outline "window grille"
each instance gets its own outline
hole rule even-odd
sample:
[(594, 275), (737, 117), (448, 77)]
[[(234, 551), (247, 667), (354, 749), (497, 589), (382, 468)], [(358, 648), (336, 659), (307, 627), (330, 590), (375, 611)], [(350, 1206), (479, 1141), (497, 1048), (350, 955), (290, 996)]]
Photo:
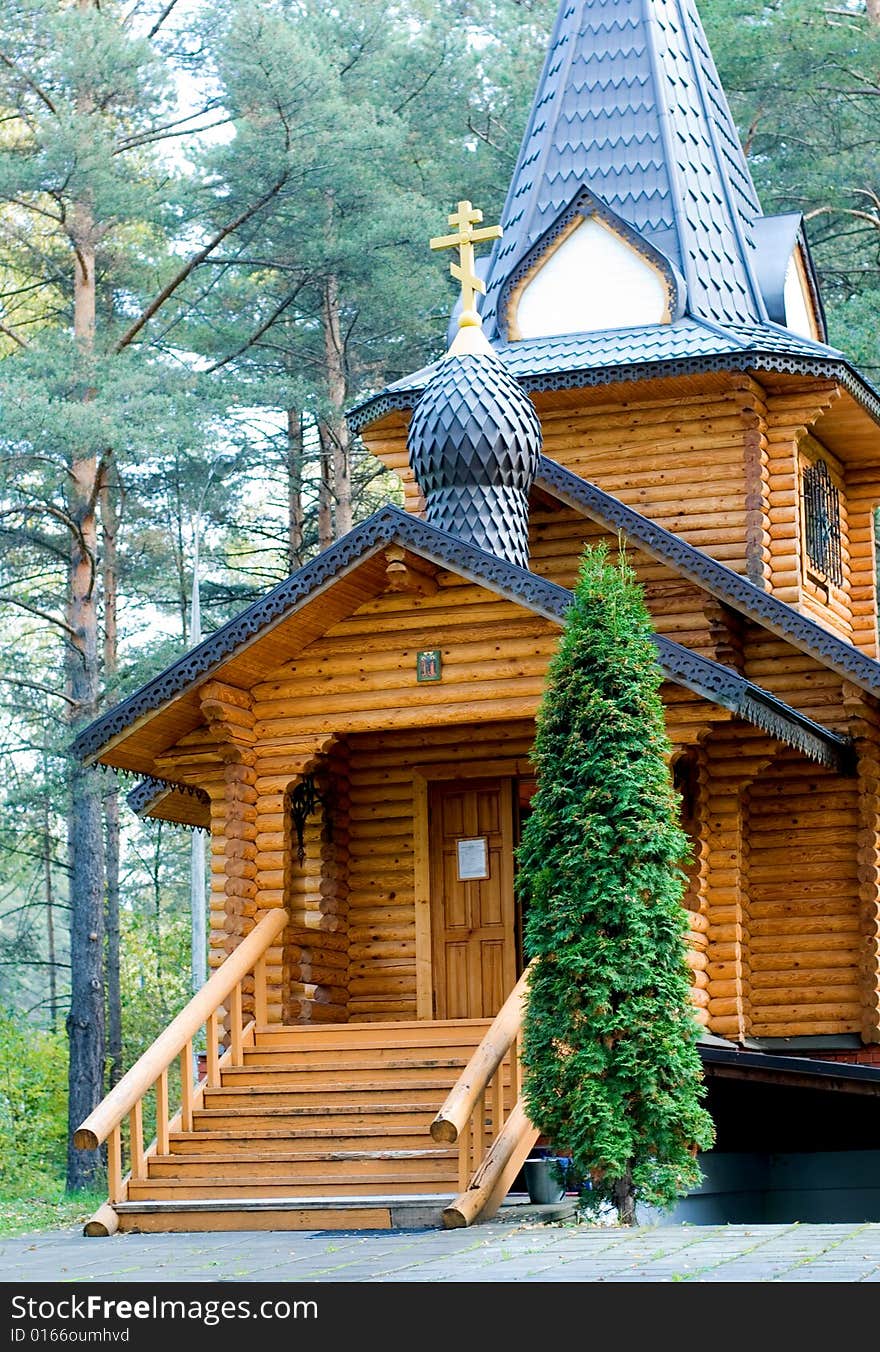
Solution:
[(839, 490), (833, 482), (826, 461), (818, 460), (803, 471), (803, 492), (805, 547), (808, 561), (824, 580), (838, 586), (843, 584), (840, 501)]

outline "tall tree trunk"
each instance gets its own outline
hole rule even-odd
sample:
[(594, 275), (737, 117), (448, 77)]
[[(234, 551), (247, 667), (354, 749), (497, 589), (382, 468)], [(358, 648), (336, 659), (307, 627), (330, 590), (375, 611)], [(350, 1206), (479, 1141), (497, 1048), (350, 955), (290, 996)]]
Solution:
[(291, 572), (302, 566), (304, 516), (302, 490), (303, 484), (303, 438), (301, 413), (296, 409), (287, 409), (287, 446), (286, 461), (288, 492), (288, 565)]
[[(108, 1087), (113, 1087), (123, 1074), (122, 1020), (120, 974), (119, 877), (120, 851), (119, 791), (114, 778), (108, 778), (103, 795), (104, 817), (106, 897), (105, 906), (106, 943), (105, 948), (105, 977), (107, 1004)], [(101, 492), (103, 612), (104, 626), (103, 660), (105, 681), (111, 683), (118, 671), (118, 556), (117, 543), (119, 514), (118, 485), (112, 472), (105, 472)]]
[(867, 14), (871, 24), (880, 25), (880, 0), (867, 0)]
[[(68, 818), (68, 850), (69, 854), (71, 1001), (67, 1022), (69, 1053), (67, 1188), (70, 1192), (97, 1185), (102, 1165), (101, 1151), (76, 1150), (72, 1132), (103, 1098), (105, 1023), (103, 966), (104, 956), (104, 879), (101, 788), (97, 769), (72, 761)], [(98, 713), (99, 679), (97, 591), (96, 587), (98, 464), (92, 452), (74, 458), (70, 468), (69, 511), (72, 522), (66, 614), (70, 637), (65, 650), (65, 673), (71, 721), (76, 727)], [(94, 354), (96, 306), (95, 262), (97, 230), (91, 205), (82, 200), (73, 204), (68, 217), (68, 235), (74, 251), (74, 337), (85, 365)], [(89, 112), (92, 93), (85, 87), (77, 97), (78, 112)], [(97, 0), (75, 0), (80, 11), (94, 10)]]
[(623, 1177), (616, 1181), (612, 1190), (614, 1204), (617, 1209), (619, 1224), (627, 1226), (637, 1225), (634, 1188), (631, 1169), (628, 1167)]
[(49, 982), (49, 1001), (50, 1023), (53, 1032), (57, 1030), (58, 1014), (55, 931), (54, 918), (54, 895), (52, 873), (52, 847), (49, 805), (48, 782), (45, 787), (43, 801), (43, 828), (44, 878), (47, 932), (47, 951)]
[[(97, 769), (72, 762), (68, 827), (71, 922), (71, 1003), (67, 1021), (69, 1044), (69, 1125), (67, 1187), (70, 1192), (97, 1185), (101, 1166), (101, 1151), (81, 1151), (73, 1147), (73, 1132), (100, 1102), (104, 1091), (104, 885), (101, 787)], [(66, 683), (74, 726), (97, 716), (99, 685), (97, 590), (95, 583), (97, 552), (97, 459), (92, 453), (71, 463), (69, 509), (74, 527), (71, 537), (66, 617), (70, 635), (65, 654)], [(70, 230), (77, 250), (74, 271), (74, 332), (85, 359), (93, 352), (95, 323), (95, 257), (93, 221), (87, 207), (78, 207)]]
[(320, 469), (318, 499), (318, 530), (319, 546), (322, 550), (332, 544), (334, 537), (333, 525), (331, 476), (332, 456), (331, 438), (323, 422), (318, 427), (320, 448)]
[(335, 537), (339, 538), (352, 528), (352, 494), (349, 435), (344, 414), (346, 393), (345, 357), (340, 325), (338, 280), (332, 273), (324, 283), (322, 314), (324, 350), (330, 411), (326, 421), (332, 456), (333, 486), (335, 501)]

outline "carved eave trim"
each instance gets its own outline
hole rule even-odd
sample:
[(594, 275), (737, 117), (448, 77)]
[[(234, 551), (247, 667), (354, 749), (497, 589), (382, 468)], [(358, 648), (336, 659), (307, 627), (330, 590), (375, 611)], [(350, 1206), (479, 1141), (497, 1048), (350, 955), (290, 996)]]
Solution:
[(813, 760), (843, 774), (855, 774), (856, 759), (854, 743), (801, 714), (770, 693), (728, 668), (656, 634), (654, 639), (662, 669), (667, 676), (694, 693), (726, 708), (741, 718)]
[[(692, 357), (588, 367), (557, 372), (523, 373), (515, 377), (526, 392), (533, 393), (568, 390), (724, 371), (739, 373), (777, 373), (835, 380), (880, 426), (880, 393), (844, 359), (767, 351), (755, 346), (717, 354), (700, 354)], [(356, 434), (391, 411), (411, 411), (423, 392), (423, 386), (403, 390), (388, 390), (357, 405), (346, 415), (351, 434)]]
[(623, 534), (653, 556), (728, 605), (880, 699), (880, 664), (755, 584), (549, 458), (542, 456), (534, 485), (604, 527)]
[[(210, 797), (204, 789), (179, 781), (164, 780), (154, 776), (142, 778), (126, 796), (126, 803), (133, 813), (142, 818), (149, 818), (169, 794), (178, 793), (191, 797), (207, 813), (210, 808)], [(207, 820), (204, 825), (197, 823), (178, 823), (192, 829), (207, 829)]]

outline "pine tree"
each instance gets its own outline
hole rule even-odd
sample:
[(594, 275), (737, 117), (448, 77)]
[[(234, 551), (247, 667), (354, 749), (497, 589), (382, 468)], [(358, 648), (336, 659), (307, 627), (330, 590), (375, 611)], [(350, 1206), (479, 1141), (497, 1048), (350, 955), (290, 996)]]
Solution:
[(713, 1121), (700, 1103), (703, 1090), (685, 954), (686, 913), (682, 901), (688, 841), (678, 822), (676, 798), (669, 771), (669, 746), (659, 691), (661, 678), (644, 598), (625, 559), (612, 565), (603, 547), (585, 552), (574, 598), (539, 711), (534, 756), (539, 783), (519, 852), (518, 892), (524, 908), (526, 954), (533, 961), (523, 1035), (524, 1093), (529, 1119), (558, 1147), (568, 1150), (576, 1174), (592, 1180), (594, 1202), (614, 1201), (621, 1223), (634, 1223), (637, 1200), (666, 1210), (701, 1178), (695, 1153), (712, 1145)]

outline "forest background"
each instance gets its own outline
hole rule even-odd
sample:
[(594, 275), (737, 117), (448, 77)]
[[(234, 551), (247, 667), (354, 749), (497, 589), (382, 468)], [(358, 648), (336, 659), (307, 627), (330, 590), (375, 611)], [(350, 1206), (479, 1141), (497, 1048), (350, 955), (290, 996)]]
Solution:
[[(24, 1209), (101, 1183), (68, 1146), (68, 1133), (189, 997), (191, 836), (179, 827), (139, 821), (124, 802), (131, 784), (74, 763), (66, 752), (74, 732), (176, 657), (243, 607), (400, 489), (347, 431), (344, 412), (362, 398), (441, 354), (454, 295), (446, 267), (427, 248), (460, 197), (477, 202), (489, 223), (499, 220), (558, 0), (239, 0), (4, 0), (0, 29), (0, 1202), (12, 1226)], [(697, 0), (765, 212), (803, 211), (823, 288), (831, 341), (880, 384), (880, 0)]]

